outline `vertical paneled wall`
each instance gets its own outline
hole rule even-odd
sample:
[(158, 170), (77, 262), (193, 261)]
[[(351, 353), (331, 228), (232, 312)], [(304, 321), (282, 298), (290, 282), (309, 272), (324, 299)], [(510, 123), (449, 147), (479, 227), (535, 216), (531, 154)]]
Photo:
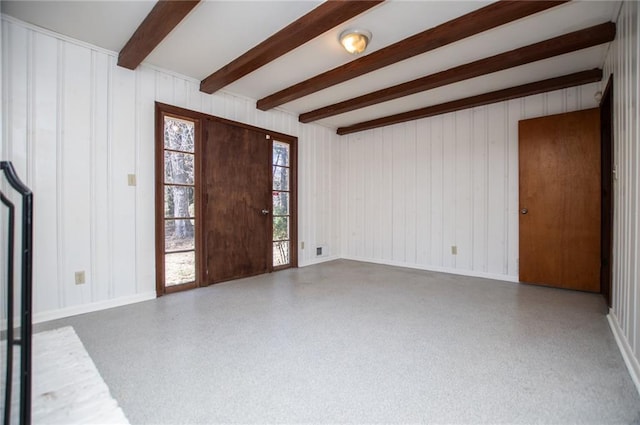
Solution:
[[(343, 191), (342, 197), (342, 255), (347, 258), (463, 274), (517, 280), (518, 274), (518, 120), (596, 107), (595, 95), (600, 86), (595, 83), (577, 87), (471, 109), (355, 134), (343, 138), (341, 143)], [(454, 256), (452, 246), (457, 252)]]
[(603, 91), (609, 75), (613, 76), (614, 91), (613, 95), (614, 109), (614, 165), (615, 169), (614, 190), (613, 273), (612, 286), (612, 305), (610, 319), (616, 337), (637, 385), (640, 391), (640, 274), (639, 270), (640, 254), (640, 228), (639, 224), (640, 208), (640, 123), (638, 106), (640, 102), (639, 71), (640, 51), (640, 7), (638, 1), (623, 2), (617, 22), (617, 34), (606, 59), (604, 71), (605, 79), (602, 86)]
[[(338, 212), (334, 192), (338, 180), (333, 178), (337, 157), (333, 150), (338, 137), (324, 127), (298, 124), (296, 117), (279, 111), (263, 112), (255, 109), (255, 101), (223, 93), (207, 95), (200, 92), (198, 81), (144, 66), (133, 72), (116, 65), (118, 55), (41, 30), (4, 16), (2, 25), (3, 101), (3, 135), (2, 158), (11, 160), (34, 191), (36, 204), (35, 231), (34, 307), (38, 318), (43, 319), (153, 297), (155, 285), (154, 228), (154, 100), (207, 113), (299, 137), (299, 240), (304, 241), (307, 248), (298, 252), (301, 265), (331, 258), (336, 254)], [(86, 271), (86, 285), (74, 285), (74, 272)], [(321, 258), (315, 256), (315, 245), (325, 246), (329, 255)], [(137, 186), (127, 186), (127, 174), (136, 174)]]

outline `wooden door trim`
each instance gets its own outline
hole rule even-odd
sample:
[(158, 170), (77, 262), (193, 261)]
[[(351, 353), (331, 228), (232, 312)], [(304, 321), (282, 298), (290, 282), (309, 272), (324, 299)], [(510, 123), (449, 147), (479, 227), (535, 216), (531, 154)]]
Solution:
[(155, 101), (156, 107), (170, 114), (175, 114), (189, 117), (201, 120), (205, 119), (224, 123), (247, 129), (253, 130), (267, 134), (276, 139), (280, 138), (284, 141), (297, 144), (298, 138), (293, 136), (278, 132), (262, 128), (244, 123), (223, 118), (183, 108)]
[[(195, 288), (201, 285), (202, 279), (201, 269), (202, 235), (198, 230), (201, 226), (199, 222), (202, 215), (201, 190), (200, 175), (202, 168), (201, 157), (202, 125), (199, 117), (194, 117), (188, 113), (168, 110), (156, 101), (155, 108), (155, 236), (156, 292), (157, 297), (167, 294)], [(195, 281), (179, 285), (165, 286), (165, 260), (164, 207), (164, 117), (170, 117), (189, 120), (194, 122), (194, 176), (197, 176), (194, 183), (195, 196), (198, 201), (195, 205), (196, 229), (194, 233), (195, 255)]]
[(600, 278), (601, 288), (601, 293), (605, 299), (608, 307), (612, 307), (612, 299), (611, 294), (612, 290), (613, 230), (614, 195), (613, 180), (613, 151), (614, 143), (613, 120), (613, 75), (610, 75), (608, 80), (599, 105), (600, 110), (601, 132), (601, 198), (601, 274)]
[[(288, 140), (271, 136), (272, 147), (274, 141), (287, 142), (290, 147), (290, 189), (289, 193), (290, 199), (290, 210), (295, 212), (289, 215), (290, 221), (290, 264), (286, 265), (274, 267), (272, 261), (272, 271), (276, 271), (291, 268), (298, 268), (298, 213), (297, 204), (298, 200), (297, 189), (297, 138), (292, 138), (295, 140)], [(271, 250), (273, 250), (273, 233), (272, 236)], [(273, 260), (273, 252), (271, 252), (271, 257)], [(270, 185), (273, 187), (273, 180)]]
[(298, 166), (297, 139), (296, 139), (290, 143), (291, 171), (291, 180), (290, 184), (292, 185), (290, 192), (291, 203), (294, 207), (294, 214), (290, 214), (291, 223), (290, 256), (291, 267), (298, 267), (298, 188), (297, 184)]
[(164, 233), (164, 220), (159, 217), (159, 211), (164, 211), (163, 201), (164, 181), (163, 169), (164, 165), (163, 157), (160, 150), (164, 145), (164, 137), (163, 133), (164, 127), (164, 116), (156, 103), (155, 114), (155, 144), (154, 148), (155, 162), (155, 177), (154, 181), (155, 199), (154, 213), (155, 223), (155, 254), (156, 276), (156, 296), (159, 297), (165, 294), (164, 287), (165, 274), (164, 259), (164, 238), (160, 236)]

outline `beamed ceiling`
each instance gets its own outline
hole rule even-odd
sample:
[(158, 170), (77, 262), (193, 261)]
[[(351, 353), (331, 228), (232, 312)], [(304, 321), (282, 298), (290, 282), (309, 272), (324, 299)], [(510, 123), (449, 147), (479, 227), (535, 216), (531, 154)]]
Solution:
[[(548, 91), (600, 81), (606, 52), (615, 35), (615, 19), (620, 7), (617, 1), (364, 1), (170, 1), (21, 1), (2, 1), (2, 12), (39, 26), (119, 53), (118, 65), (133, 70), (143, 62), (200, 80), (200, 90), (209, 94), (221, 90), (256, 99), (256, 107), (262, 110), (277, 108), (296, 114), (303, 123), (315, 122), (336, 129), (338, 134), (346, 134)], [(338, 35), (347, 28), (361, 28), (373, 32), (373, 38), (367, 51), (359, 56), (349, 55), (338, 43)]]

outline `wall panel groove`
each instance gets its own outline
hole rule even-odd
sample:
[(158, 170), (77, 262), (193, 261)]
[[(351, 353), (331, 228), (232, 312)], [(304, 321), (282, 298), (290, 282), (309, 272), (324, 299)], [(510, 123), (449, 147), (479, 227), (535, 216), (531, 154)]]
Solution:
[(108, 268), (106, 273), (108, 277), (107, 286), (107, 298), (112, 300), (115, 296), (115, 287), (113, 267), (115, 257), (113, 232), (114, 222), (114, 208), (113, 175), (113, 164), (114, 160), (113, 149), (113, 93), (114, 89), (113, 76), (113, 70), (115, 59), (111, 56), (108, 61), (107, 78), (107, 154), (106, 162), (107, 174), (106, 186), (108, 214), (106, 225), (107, 230), (108, 260)]
[[(2, 96), (2, 116), (8, 119), (10, 110), (8, 106), (9, 92), (11, 86), (9, 78), (10, 73), (8, 61), (2, 60), (0, 64), (2, 70), (1, 79), (2, 88), (1, 92)], [(6, 141), (10, 140), (8, 135), (9, 127), (2, 122), (1, 134), (3, 138), (3, 143), (0, 144), (0, 154), (4, 158), (10, 157), (9, 148), (11, 144)], [(8, 26), (6, 25), (0, 20), (0, 38), (2, 58), (4, 58), (8, 49)], [(2, 188), (6, 190), (4, 185), (7, 183), (3, 183)]]
[[(64, 207), (63, 203), (65, 187), (65, 182), (63, 178), (64, 157), (63, 156), (63, 146), (64, 98), (64, 45), (61, 41), (57, 41), (57, 90), (56, 97), (57, 101), (56, 144), (56, 193), (57, 233), (56, 237), (57, 243), (57, 268), (58, 306), (47, 306), (51, 309), (62, 308), (65, 304), (64, 269), (64, 259), (65, 247), (64, 243), (65, 233), (63, 217), (64, 213)], [(34, 246), (36, 246), (36, 237), (34, 233)]]
[[(487, 218), (483, 223), (483, 236), (485, 245), (484, 247), (485, 251), (483, 261), (483, 272), (489, 272), (489, 254), (490, 250), (489, 243), (489, 222), (490, 218), (489, 205), (489, 192), (490, 184), (489, 177), (490, 171), (487, 163), (484, 172), (484, 184), (485, 194), (482, 207), (484, 216)], [(489, 158), (490, 134), (489, 118), (488, 117), (490, 108), (484, 108), (485, 131), (484, 138), (484, 158)], [(499, 209), (496, 209), (496, 214), (499, 214)]]
[[(28, 110), (26, 121), (27, 134), (26, 157), (28, 160), (27, 166), (26, 181), (27, 185), (33, 190), (35, 190), (35, 178), (34, 178), (36, 158), (36, 153), (34, 147), (34, 140), (35, 126), (33, 125), (35, 104), (30, 104), (27, 106)], [(29, 99), (34, 95), (34, 66), (35, 56), (34, 38), (33, 33), (29, 32), (27, 34), (27, 72), (26, 79), (27, 81), (26, 94)]]
[[(135, 130), (133, 162), (133, 167), (131, 171), (137, 180), (137, 174), (136, 172), (139, 168), (139, 152), (140, 148), (142, 127), (140, 121), (140, 109), (141, 97), (140, 92), (142, 88), (142, 80), (143, 72), (136, 72), (135, 76), (134, 109), (134, 126)], [(134, 249), (133, 253), (134, 257), (134, 269), (133, 271), (135, 287), (135, 293), (140, 293), (140, 282), (138, 270), (138, 265), (139, 259), (138, 257), (140, 245), (139, 234), (139, 228), (141, 223), (137, 220), (138, 216), (138, 188), (136, 180), (136, 185), (133, 190), (134, 192), (133, 200), (134, 204)]]
[(96, 104), (97, 91), (96, 70), (96, 52), (91, 50), (90, 79), (91, 83), (90, 92), (91, 110), (89, 126), (90, 124), (91, 139), (89, 145), (89, 154), (91, 167), (89, 171), (89, 183), (90, 187), (89, 194), (90, 215), (91, 219), (89, 239), (90, 241), (90, 253), (89, 270), (87, 274), (90, 285), (91, 298), (91, 302), (95, 302), (97, 297), (96, 292), (97, 285), (94, 282), (96, 275), (95, 271), (97, 261), (96, 256), (97, 246), (97, 228), (98, 224), (96, 219), (97, 211), (97, 189), (96, 184), (97, 162), (96, 152), (97, 140), (97, 119), (96, 115), (97, 111)]

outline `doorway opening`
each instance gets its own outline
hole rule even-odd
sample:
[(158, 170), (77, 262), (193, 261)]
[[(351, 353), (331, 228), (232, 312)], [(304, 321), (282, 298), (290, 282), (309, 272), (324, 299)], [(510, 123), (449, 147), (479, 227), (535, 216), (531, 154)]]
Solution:
[(613, 238), (613, 169), (613, 89), (613, 77), (610, 76), (603, 94), (600, 104), (601, 138), (601, 174), (602, 178), (601, 187), (602, 194), (601, 213), (601, 272), (600, 276), (601, 292), (607, 303), (607, 307), (611, 307), (612, 254)]

